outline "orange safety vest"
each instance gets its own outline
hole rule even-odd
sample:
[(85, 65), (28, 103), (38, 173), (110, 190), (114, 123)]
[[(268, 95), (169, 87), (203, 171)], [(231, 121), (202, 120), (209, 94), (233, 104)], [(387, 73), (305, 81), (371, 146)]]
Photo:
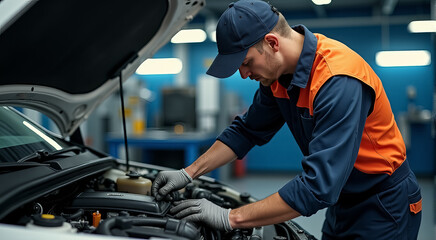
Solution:
[[(361, 81), (373, 89), (375, 96), (373, 110), (366, 120), (362, 136), (360, 147), (354, 167), (360, 171), (369, 174), (378, 174), (385, 173), (390, 175), (403, 163), (406, 158), (406, 149), (403, 139), (395, 121), (390, 105), (389, 101), (382, 85), (381, 81), (369, 65), (355, 52), (340, 42), (328, 38), (320, 34), (314, 34), (318, 40), (316, 53), (311, 72), (306, 88), (300, 90), (297, 106), (303, 108), (309, 109), (311, 117), (313, 114), (313, 102), (321, 86), (332, 77), (338, 75), (346, 75), (352, 77)], [(288, 98), (287, 89), (276, 81), (271, 85), (271, 89), (275, 97), (280, 98)]]

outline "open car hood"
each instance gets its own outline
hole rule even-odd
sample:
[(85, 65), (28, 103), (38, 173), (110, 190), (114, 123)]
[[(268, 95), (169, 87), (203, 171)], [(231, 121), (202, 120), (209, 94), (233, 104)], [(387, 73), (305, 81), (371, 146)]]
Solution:
[[(5, 0), (0, 2), (0, 12), (9, 14), (0, 14), (0, 105), (6, 105), (32, 108), (50, 117), (58, 126), (61, 133), (64, 137), (71, 135), (99, 104), (119, 87), (120, 71), (123, 81), (133, 74), (139, 65), (169, 41), (171, 37), (205, 5), (205, 0), (161, 0), (157, 1), (137, 0), (108, 0), (100, 1), (78, 0), (31, 0), (25, 1)], [(13, 13), (9, 10), (15, 2)]]

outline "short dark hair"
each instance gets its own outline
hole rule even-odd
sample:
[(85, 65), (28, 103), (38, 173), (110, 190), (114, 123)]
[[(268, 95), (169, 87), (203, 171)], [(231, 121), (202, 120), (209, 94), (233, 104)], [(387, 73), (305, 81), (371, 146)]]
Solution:
[[(276, 33), (284, 37), (288, 37), (291, 33), (290, 29), (291, 29), (288, 23), (284, 17), (280, 12), (279, 14), (279, 18), (277, 23), (273, 29), (272, 28), (271, 33)], [(260, 54), (263, 54), (264, 51), (263, 46), (263, 37), (260, 41), (253, 45)]]
[(275, 26), (271, 31), (272, 32), (277, 33), (282, 36), (285, 37), (286, 37), (291, 33), (290, 29), (291, 29), (288, 23), (284, 17), (280, 12), (279, 14), (279, 18), (277, 23)]

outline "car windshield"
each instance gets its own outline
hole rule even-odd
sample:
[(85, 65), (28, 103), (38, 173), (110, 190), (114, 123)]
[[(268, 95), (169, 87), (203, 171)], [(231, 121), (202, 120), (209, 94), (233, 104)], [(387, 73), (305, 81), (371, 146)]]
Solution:
[(57, 151), (62, 149), (68, 147), (65, 143), (49, 134), (42, 128), (20, 114), (15, 110), (9, 107), (2, 106), (0, 109), (0, 162), (15, 162), (22, 158), (39, 150), (43, 150), (49, 152)]

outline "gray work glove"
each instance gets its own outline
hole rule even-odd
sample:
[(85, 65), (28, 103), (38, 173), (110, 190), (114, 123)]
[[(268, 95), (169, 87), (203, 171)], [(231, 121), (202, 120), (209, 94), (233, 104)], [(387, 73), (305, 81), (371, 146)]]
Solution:
[(231, 209), (226, 209), (216, 205), (213, 203), (203, 198), (204, 199), (192, 199), (175, 202), (176, 206), (170, 209), (170, 213), (174, 215), (175, 218), (181, 218), (188, 221), (199, 222), (203, 222), (210, 227), (220, 230), (228, 231), (232, 230), (229, 220), (229, 214)]
[(161, 171), (157, 176), (152, 185), (152, 195), (159, 201), (163, 199), (168, 195), (171, 201), (172, 199), (168, 194), (173, 191), (181, 189), (185, 187), (189, 183), (193, 181), (190, 175), (183, 169), (179, 170), (171, 171)]

